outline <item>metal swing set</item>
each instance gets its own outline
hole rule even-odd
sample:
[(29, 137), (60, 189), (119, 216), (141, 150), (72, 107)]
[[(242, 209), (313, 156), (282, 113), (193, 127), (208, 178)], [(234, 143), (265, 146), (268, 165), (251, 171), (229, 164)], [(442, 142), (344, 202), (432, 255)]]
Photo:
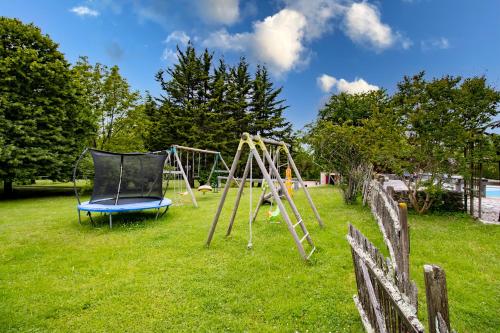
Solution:
[[(220, 152), (216, 151), (177, 145), (173, 145), (168, 150), (169, 157), (165, 163), (164, 174), (167, 180), (167, 190), (171, 182), (175, 195), (174, 200), (174, 204), (185, 204), (184, 198), (189, 196), (194, 207), (199, 207), (191, 185), (196, 180), (200, 181), (200, 186), (196, 189), (202, 193), (218, 191), (217, 182), (211, 182), (214, 175), (229, 174), (229, 169)], [(201, 170), (207, 170), (210, 163), (212, 164), (206, 182), (201, 185)], [(213, 157), (212, 163), (209, 159)]]
[[(235, 173), (244, 147), (248, 146), (250, 153), (239, 185), (226, 236), (230, 236), (246, 180), (249, 177), (251, 184), (253, 181), (253, 161), (255, 160), (260, 170), (270, 192), (289, 231), (293, 238), (299, 253), (304, 260), (308, 261), (316, 249), (313, 241), (285, 183), (282, 178), (276, 164), (280, 150), (286, 154), (288, 163), (296, 176), (297, 180), (303, 189), (310, 206), (314, 213), (318, 223), (322, 228), (324, 225), (308, 191), (294, 162), (286, 143), (279, 141), (263, 138), (258, 135), (254, 136), (247, 133), (243, 133), (236, 153), (215, 215), (208, 234), (206, 245), (210, 245), (232, 181), (235, 177)], [(252, 183), (249, 190), (250, 198), (249, 221), (250, 236), (248, 244), (248, 248), (252, 248), (252, 225), (264, 200), (266, 193), (266, 189), (263, 190), (254, 213), (252, 214)], [(295, 218), (294, 222), (286, 209), (283, 201), (281, 195), (289, 205)], [(274, 157), (271, 157), (266, 145), (276, 147)], [(307, 241), (310, 249), (306, 252), (303, 241)], [(297, 233), (297, 227), (300, 227), (301, 232)], [(269, 165), (266, 169), (265, 161)], [(260, 149), (262, 156), (260, 154), (258, 149)]]

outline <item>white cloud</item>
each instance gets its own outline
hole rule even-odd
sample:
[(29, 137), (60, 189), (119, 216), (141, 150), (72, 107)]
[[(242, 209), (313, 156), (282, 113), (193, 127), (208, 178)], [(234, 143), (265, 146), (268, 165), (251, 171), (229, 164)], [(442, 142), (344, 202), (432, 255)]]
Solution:
[(379, 10), (375, 6), (365, 2), (353, 3), (347, 10), (345, 17), (345, 32), (353, 41), (362, 44), (367, 43), (372, 47), (379, 50), (385, 49), (393, 45), (396, 41), (396, 37), (389, 25), (382, 23)]
[(317, 78), (317, 82), (322, 91), (326, 93), (327, 92), (331, 91), (331, 90), (336, 83), (337, 82), (336, 78), (333, 77), (326, 74), (324, 74)]
[(365, 93), (371, 91), (377, 90), (380, 88), (378, 86), (370, 84), (361, 78), (357, 78), (353, 81), (348, 81), (344, 79), (336, 79), (335, 77), (325, 74), (324, 74), (317, 78), (317, 82), (322, 91), (326, 93), (332, 91), (333, 87), (339, 92), (344, 92), (348, 94), (356, 94)]
[(90, 16), (95, 17), (99, 15), (99, 12), (88, 7), (84, 6), (78, 6), (73, 8), (69, 10), (79, 16)]
[(238, 21), (240, 16), (239, 5), (239, 0), (203, 0), (198, 2), (200, 8), (198, 8), (200, 16), (206, 21), (210, 23), (216, 23), (220, 24), (229, 25), (233, 24)]
[(258, 21), (254, 23), (253, 32), (230, 34), (224, 29), (212, 33), (203, 41), (203, 45), (207, 47), (215, 47), (224, 50), (243, 51), (247, 51), (259, 61), (265, 63), (274, 74), (280, 75), (300, 65), (307, 61), (305, 56), (306, 47), (303, 45), (306, 22), (306, 18), (300, 13), (294, 10), (285, 8), (274, 15), (266, 17), (263, 21)]
[(427, 51), (435, 49), (447, 49), (451, 46), (448, 39), (444, 37), (439, 37), (441, 38), (433, 38), (421, 41), (421, 48), (423, 51)]
[(180, 43), (181, 45), (186, 46), (190, 40), (190, 38), (184, 31), (180, 31), (176, 30), (178, 31), (174, 31), (168, 35), (165, 41), (166, 43), (175, 42), (176, 44)]
[(169, 48), (165, 48), (162, 54), (162, 55), (161, 59), (165, 61), (170, 64), (174, 63), (178, 60), (176, 51), (173, 50)]
[(301, 62), (301, 57), (306, 49), (303, 45), (304, 31), (306, 24), (306, 18), (300, 13), (290, 9), (283, 9), (275, 15), (268, 17), (262, 21), (255, 23), (253, 37), (253, 50), (258, 58), (266, 63), (274, 72), (281, 73), (290, 70)]
[(231, 33), (226, 29), (221, 29), (211, 33), (204, 39), (203, 46), (211, 48), (216, 48), (226, 51), (246, 52), (252, 56), (258, 61), (265, 63), (275, 75), (280, 75), (308, 63), (311, 52), (308, 47), (309, 43), (332, 31), (336, 25), (343, 22), (343, 30), (354, 42), (366, 45), (378, 51), (382, 50), (397, 44), (406, 50), (412, 46), (412, 41), (398, 32), (394, 32), (389, 25), (382, 23), (378, 8), (365, 2), (354, 3), (350, 0), (280, 0), (285, 7), (275, 14), (254, 23), (252, 31), (236, 33)]
[(341, 0), (317, 0), (313, 1), (309, 0), (283, 0), (287, 7), (288, 8), (298, 11), (306, 18), (307, 22), (305, 29), (305, 35), (306, 39), (310, 40), (321, 37), (324, 33), (332, 31), (333, 29), (332, 19), (339, 16), (345, 11), (346, 7)]
[(226, 29), (222, 29), (211, 33), (209, 35), (202, 43), (205, 47), (211, 47), (220, 49), (225, 51), (229, 50), (236, 51), (245, 51), (250, 45), (251, 34), (247, 33), (242, 33), (230, 34)]

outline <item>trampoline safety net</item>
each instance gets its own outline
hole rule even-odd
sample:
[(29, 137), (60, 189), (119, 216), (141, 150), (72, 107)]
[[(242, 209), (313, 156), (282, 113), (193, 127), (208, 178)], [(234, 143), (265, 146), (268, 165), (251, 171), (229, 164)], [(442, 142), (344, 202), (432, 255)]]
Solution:
[(164, 163), (167, 156), (163, 154), (137, 153), (129, 153), (125, 154), (105, 152), (96, 150), (90, 150), (94, 164), (94, 169), (95, 173), (92, 193), (90, 203), (97, 203), (107, 205), (115, 205), (137, 203), (163, 199), (162, 186), (162, 179)]

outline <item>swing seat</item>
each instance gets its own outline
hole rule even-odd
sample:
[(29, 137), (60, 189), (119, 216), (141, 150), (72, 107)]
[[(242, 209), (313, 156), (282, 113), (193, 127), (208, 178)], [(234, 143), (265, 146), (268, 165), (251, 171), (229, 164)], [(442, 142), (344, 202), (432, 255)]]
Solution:
[(269, 210), (267, 214), (268, 214), (268, 221), (272, 222), (277, 221), (280, 215), (280, 211), (278, 206), (274, 211)]
[(206, 192), (210, 192), (214, 190), (213, 189), (210, 185), (202, 185), (198, 187), (198, 191), (203, 192), (204, 195)]

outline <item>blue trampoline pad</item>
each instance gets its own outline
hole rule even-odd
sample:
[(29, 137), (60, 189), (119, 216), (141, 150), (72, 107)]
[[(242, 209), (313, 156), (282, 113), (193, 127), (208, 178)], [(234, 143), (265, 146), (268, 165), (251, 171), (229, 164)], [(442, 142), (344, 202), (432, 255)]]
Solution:
[(93, 212), (112, 213), (132, 211), (137, 211), (149, 209), (158, 209), (163, 207), (167, 207), (172, 205), (172, 201), (167, 198), (162, 199), (164, 200), (157, 200), (140, 202), (130, 203), (122, 203), (117, 205), (111, 204), (93, 203), (89, 203), (89, 201), (83, 202), (77, 206), (78, 210), (85, 211)]

